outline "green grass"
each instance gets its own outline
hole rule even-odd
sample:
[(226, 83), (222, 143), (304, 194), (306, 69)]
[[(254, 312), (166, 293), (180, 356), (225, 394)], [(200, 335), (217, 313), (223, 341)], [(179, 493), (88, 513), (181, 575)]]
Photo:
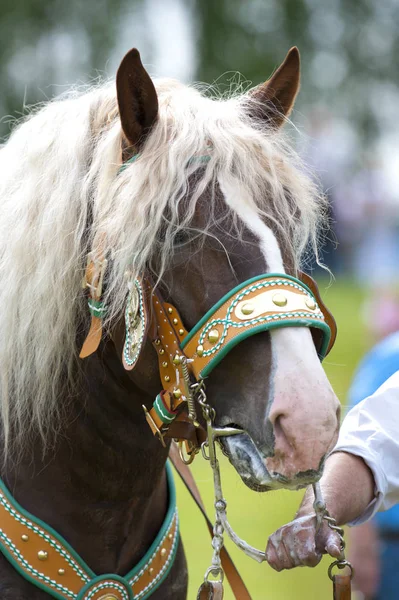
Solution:
[[(229, 520), (239, 535), (256, 547), (264, 550), (269, 535), (282, 525), (291, 520), (301, 500), (303, 492), (271, 492), (264, 494), (257, 494), (246, 488), (228, 462), (222, 458), (221, 463), (224, 493), (228, 503)], [(349, 281), (339, 281), (326, 288), (326, 282), (319, 282), (324, 300), (336, 318), (338, 326), (338, 337), (335, 347), (325, 361), (324, 366), (339, 399), (344, 403), (354, 368), (366, 349), (366, 340), (360, 314), (364, 294)], [(332, 598), (332, 586), (326, 574), (330, 560), (325, 557), (316, 569), (303, 568), (277, 573), (264, 563), (260, 565), (245, 556), (227, 541), (227, 546), (254, 600), (303, 600), (322, 600)], [(189, 585), (188, 600), (193, 600), (211, 559), (212, 553), (209, 535), (203, 520), (185, 489), (177, 482), (182, 537), (187, 556), (189, 572)], [(202, 494), (210, 516), (212, 517), (212, 478), (209, 465), (199, 457), (191, 467)], [(233, 600), (234, 596), (226, 582), (225, 589), (225, 600)]]

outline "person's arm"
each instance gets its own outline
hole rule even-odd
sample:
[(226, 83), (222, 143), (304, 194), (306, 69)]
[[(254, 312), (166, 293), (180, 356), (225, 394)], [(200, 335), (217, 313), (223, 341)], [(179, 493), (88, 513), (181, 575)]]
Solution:
[[(358, 456), (344, 452), (334, 452), (327, 460), (323, 476), (320, 482), (323, 497), (331, 516), (335, 518), (339, 526), (356, 520), (364, 513), (374, 497), (375, 484), (373, 474), (363, 459)], [(313, 503), (314, 499), (312, 487), (308, 489), (296, 517), (314, 514)]]
[[(276, 570), (289, 569), (299, 565), (314, 566), (321, 560), (322, 554), (326, 552), (335, 557), (340, 556), (340, 546), (339, 537), (325, 523), (320, 529), (316, 537), (316, 522), (313, 505), (314, 497), (312, 488), (308, 488), (294, 521), (281, 528), (269, 538), (266, 553), (268, 563)], [(342, 452), (338, 452), (333, 454), (328, 458), (323, 476), (320, 483), (323, 496), (331, 516), (335, 518), (338, 524), (343, 524), (359, 518), (366, 510), (374, 498), (374, 478), (369, 468), (362, 459), (356, 456)]]
[[(327, 508), (339, 524), (349, 523), (354, 525), (369, 520), (377, 510), (386, 510), (399, 501), (399, 372), (397, 372), (374, 394), (357, 405), (349, 412), (343, 422), (338, 442), (334, 452), (326, 462), (325, 472), (321, 480), (321, 486)], [(294, 520), (280, 529), (270, 537), (267, 549), (267, 559), (271, 566), (277, 570), (303, 565), (314, 566), (320, 561), (323, 552), (327, 552), (337, 558), (340, 553), (338, 536), (324, 523), (316, 537), (315, 519), (313, 508), (313, 493), (311, 489), (306, 493), (302, 504)]]

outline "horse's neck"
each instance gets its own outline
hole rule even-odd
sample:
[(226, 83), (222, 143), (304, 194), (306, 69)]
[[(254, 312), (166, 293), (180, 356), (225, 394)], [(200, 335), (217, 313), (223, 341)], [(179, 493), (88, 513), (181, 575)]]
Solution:
[(143, 417), (142, 404), (146, 400), (124, 372), (111, 343), (86, 361), (82, 394), (73, 402), (73, 414), (66, 429), (58, 436), (55, 449), (43, 459), (39, 442), (32, 453), (20, 462), (18, 468), (10, 469), (5, 479), (16, 499), (28, 510), (53, 527), (66, 538), (95, 572), (126, 572), (139, 559), (155, 537), (165, 515), (167, 500), (166, 478), (164, 472), (166, 453), (149, 431)]

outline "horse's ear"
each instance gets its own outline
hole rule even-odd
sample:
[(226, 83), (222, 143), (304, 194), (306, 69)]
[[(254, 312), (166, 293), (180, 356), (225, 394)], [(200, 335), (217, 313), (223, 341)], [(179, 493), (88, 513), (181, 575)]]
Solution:
[(153, 82), (142, 64), (138, 50), (133, 48), (124, 57), (118, 69), (116, 78), (117, 94), (120, 118), (123, 131), (130, 145), (138, 147), (140, 143), (157, 118), (158, 114), (158, 100), (156, 91)]
[(274, 73), (270, 79), (257, 87), (252, 92), (250, 97), (257, 101), (251, 108), (252, 113), (257, 119), (266, 120), (271, 126), (280, 127), (285, 121), (291, 112), (300, 86), (300, 55), (297, 47), (293, 47), (289, 51), (284, 61)]

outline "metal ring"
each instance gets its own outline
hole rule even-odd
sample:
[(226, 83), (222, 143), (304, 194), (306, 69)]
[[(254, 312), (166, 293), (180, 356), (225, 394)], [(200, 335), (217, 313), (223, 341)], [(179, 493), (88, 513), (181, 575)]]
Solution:
[(328, 569), (328, 575), (331, 581), (334, 581), (334, 577), (332, 574), (332, 569), (336, 566), (338, 567), (337, 568), (341, 570), (347, 567), (350, 569), (350, 577), (351, 581), (354, 575), (354, 569), (350, 562), (345, 559), (341, 560), (338, 559), (331, 563)]
[(201, 449), (202, 455), (205, 460), (210, 461), (210, 457), (208, 453), (207, 455), (206, 449), (207, 447), (209, 451), (209, 444), (207, 440), (201, 444)]
[(179, 454), (182, 461), (185, 465), (190, 465), (194, 460), (198, 451), (194, 448), (191, 453), (187, 454), (187, 459), (186, 457), (183, 448), (183, 441), (179, 439)]
[(224, 579), (224, 572), (222, 568), (223, 567), (210, 566), (207, 570), (204, 577), (204, 582), (208, 582), (209, 578), (210, 574), (211, 575), (215, 578), (219, 577), (219, 580), (216, 579), (216, 581), (220, 581), (222, 583)]

